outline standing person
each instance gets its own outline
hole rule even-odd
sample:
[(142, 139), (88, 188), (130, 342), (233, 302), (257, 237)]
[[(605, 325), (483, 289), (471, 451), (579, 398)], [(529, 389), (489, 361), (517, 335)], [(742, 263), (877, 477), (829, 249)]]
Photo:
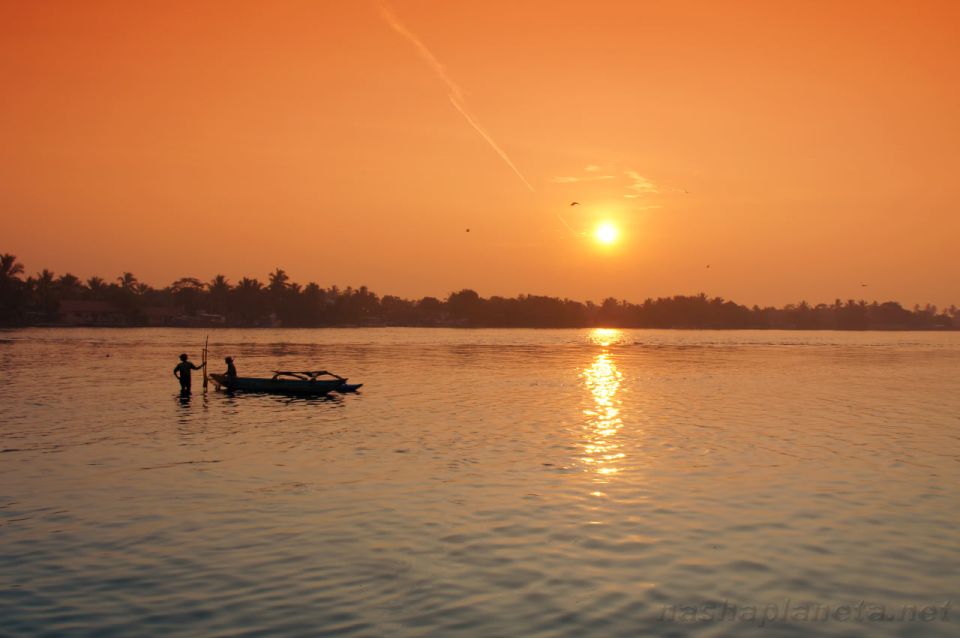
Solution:
[(228, 356), (224, 358), (227, 365), (227, 368), (225, 374), (226, 377), (235, 378), (237, 375), (237, 371), (233, 361), (233, 357)]
[(191, 370), (201, 370), (205, 365), (198, 366), (188, 360), (188, 354), (180, 354), (180, 362), (173, 370), (173, 374), (179, 380), (182, 394), (190, 394), (191, 390)]

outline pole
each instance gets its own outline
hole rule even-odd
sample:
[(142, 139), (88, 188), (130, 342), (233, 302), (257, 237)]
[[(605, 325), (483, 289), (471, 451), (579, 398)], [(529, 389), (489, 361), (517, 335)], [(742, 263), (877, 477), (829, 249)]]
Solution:
[(208, 343), (209, 339), (208, 334), (205, 339), (205, 342), (202, 354), (203, 374), (203, 388), (206, 393), (208, 386), (208, 372), (207, 368), (208, 354)]

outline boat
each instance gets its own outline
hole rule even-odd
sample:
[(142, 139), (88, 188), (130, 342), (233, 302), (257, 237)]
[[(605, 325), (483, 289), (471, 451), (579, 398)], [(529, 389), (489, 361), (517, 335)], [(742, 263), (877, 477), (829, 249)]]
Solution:
[[(305, 395), (325, 395), (333, 391), (352, 391), (359, 387), (363, 384), (346, 384), (347, 379), (326, 371), (272, 371), (274, 376), (266, 378), (230, 376), (220, 373), (213, 373), (209, 375), (219, 389), (234, 391)], [(319, 378), (327, 375), (332, 378)]]

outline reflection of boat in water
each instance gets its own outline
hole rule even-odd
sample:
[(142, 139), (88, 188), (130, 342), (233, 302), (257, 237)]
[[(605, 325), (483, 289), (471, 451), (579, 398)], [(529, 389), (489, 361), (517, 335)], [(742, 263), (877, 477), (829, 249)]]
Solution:
[[(274, 371), (273, 377), (268, 378), (246, 377), (233, 377), (222, 374), (214, 373), (209, 375), (218, 388), (234, 391), (304, 395), (323, 395), (333, 392), (353, 392), (360, 388), (363, 384), (348, 384), (347, 379), (326, 371)], [(320, 378), (328, 375), (331, 378)]]

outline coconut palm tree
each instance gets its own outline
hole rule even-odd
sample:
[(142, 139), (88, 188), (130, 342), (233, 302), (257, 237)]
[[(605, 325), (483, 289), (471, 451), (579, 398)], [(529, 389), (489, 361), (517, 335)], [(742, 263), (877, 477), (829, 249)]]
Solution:
[(223, 274), (218, 274), (206, 285), (208, 291), (210, 308), (215, 312), (222, 315), (226, 315), (231, 287), (227, 278)]
[(16, 323), (21, 316), (26, 298), (25, 284), (19, 277), (24, 271), (23, 265), (17, 261), (15, 256), (11, 254), (2, 254), (0, 258), (0, 323)]
[(276, 293), (285, 289), (289, 281), (289, 277), (284, 270), (278, 267), (275, 271), (268, 276), (269, 288), (272, 292)]
[(82, 283), (79, 278), (69, 273), (59, 276), (56, 282), (57, 291), (60, 299), (76, 299), (81, 296), (83, 289)]
[(207, 285), (208, 290), (212, 293), (215, 292), (224, 292), (229, 291), (231, 287), (227, 278), (221, 274), (217, 274)]
[(36, 277), (29, 280), (32, 284), (37, 309), (45, 315), (50, 315), (56, 312), (57, 307), (59, 303), (57, 296), (56, 278), (53, 272), (47, 269), (43, 269)]
[(8, 284), (14, 280), (19, 278), (17, 276), (24, 273), (24, 266), (18, 262), (15, 256), (8, 253), (0, 255), (0, 285)]
[(117, 280), (121, 288), (125, 290), (133, 290), (136, 284), (139, 283), (137, 278), (130, 272), (125, 272), (117, 278)]
[(263, 284), (255, 278), (251, 278), (244, 277), (240, 281), (235, 290), (248, 291), (259, 291), (263, 289)]
[(268, 313), (264, 306), (263, 293), (263, 284), (256, 279), (244, 277), (231, 292), (231, 301), (230, 306), (233, 314), (245, 323), (256, 323), (262, 320)]
[(101, 277), (94, 276), (87, 279), (86, 283), (86, 287), (88, 291), (88, 297), (95, 300), (101, 300), (107, 287), (106, 283)]

